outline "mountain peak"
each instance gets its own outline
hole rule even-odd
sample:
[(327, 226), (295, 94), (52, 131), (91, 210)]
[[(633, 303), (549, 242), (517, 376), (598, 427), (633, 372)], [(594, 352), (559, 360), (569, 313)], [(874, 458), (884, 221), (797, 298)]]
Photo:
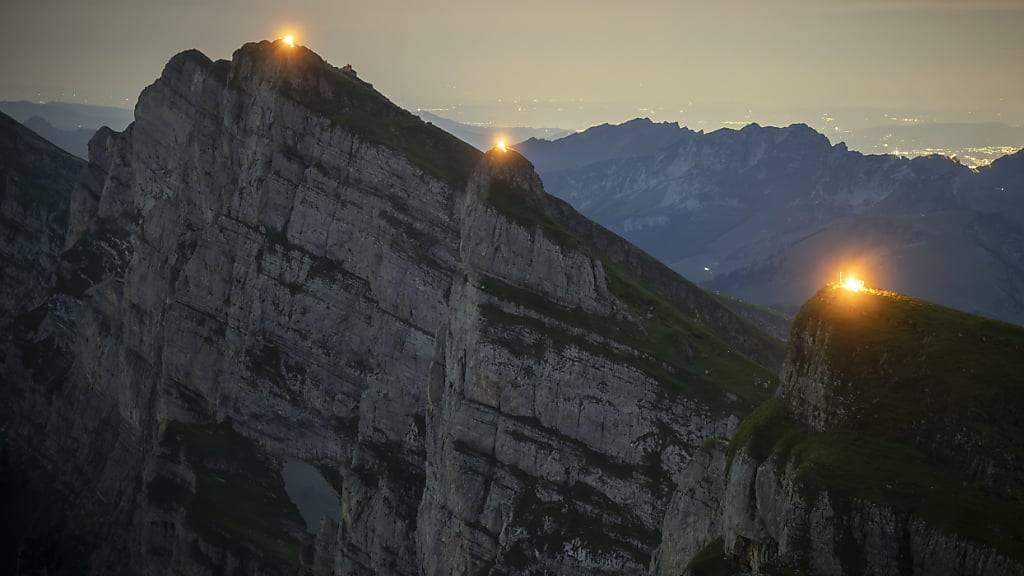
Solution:
[(357, 76), (351, 65), (340, 68), (333, 66), (312, 50), (302, 46), (289, 46), (281, 40), (246, 43), (234, 52), (231, 60), (212, 61), (198, 50), (187, 50), (171, 58), (158, 81), (144, 90), (137, 105), (142, 117), (165, 107), (167, 98), (181, 98), (185, 107), (202, 106), (211, 111), (221, 106), (230, 106), (239, 93), (252, 97), (258, 94), (267, 95), (260, 100), (276, 114), (296, 105), (304, 112), (336, 128), (342, 128), (366, 143), (383, 146), (399, 152), (425, 172), (440, 180), (457, 184), (465, 183), (480, 158), (479, 151), (444, 131), (425, 122), (398, 106)]
[(514, 191), (531, 199), (540, 200), (545, 194), (541, 180), (530, 161), (517, 152), (511, 149), (504, 151), (493, 149), (484, 154), (484, 158), (478, 167), (474, 176), (477, 181), (486, 184), (486, 188), (490, 189), (492, 183), (499, 183), (499, 187), (507, 192)]
[[(991, 435), (971, 420), (969, 413), (986, 413), (989, 419), (1004, 420), (1011, 430), (1024, 396), (1015, 383), (1024, 367), (1018, 359), (1024, 354), (1024, 328), (993, 320), (989, 320), (893, 292), (868, 288), (855, 293), (835, 285), (823, 288), (803, 306), (793, 325), (793, 346), (787, 362), (781, 394), (804, 423), (820, 431), (840, 427), (875, 433), (892, 441), (919, 444), (924, 437), (940, 439), (938, 444), (920, 447), (924, 450), (963, 458), (982, 445), (1003, 453), (1015, 450), (1004, 435)], [(1003, 358), (1001, 362), (975, 361), (979, 358)]]

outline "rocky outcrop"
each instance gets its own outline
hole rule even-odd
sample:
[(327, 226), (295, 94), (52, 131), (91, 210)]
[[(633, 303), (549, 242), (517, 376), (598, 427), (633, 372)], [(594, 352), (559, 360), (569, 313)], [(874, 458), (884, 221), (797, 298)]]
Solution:
[(1024, 574), (1024, 534), (1016, 523), (1024, 507), (1021, 499), (1020, 428), (1014, 416), (1021, 406), (1019, 360), (1024, 344), (1024, 330), (882, 291), (855, 293), (830, 286), (805, 305), (796, 319), (778, 396), (760, 407), (740, 425), (732, 440), (706, 443), (680, 476), (663, 527), (663, 539), (653, 565), (657, 574), (703, 573), (774, 574), (790, 571), (812, 574)]
[[(634, 573), (645, 571), (670, 494), (666, 481), (708, 437), (724, 435), (771, 390), (782, 347), (711, 296), (545, 193), (530, 164), (514, 152), (482, 154), (393, 105), (349, 69), (336, 69), (306, 49), (264, 42), (245, 45), (228, 61), (213, 62), (195, 50), (176, 55), (138, 101), (134, 123), (121, 133), (101, 129), (90, 144), (90, 159), (69, 202), (65, 244), (45, 301), (17, 317), (3, 351), (2, 384), (12, 403), (9, 429), (24, 445), (43, 452), (103, 517), (93, 572), (104, 573), (117, 558), (139, 573), (481, 574), (531, 571)], [(285, 458), (314, 464), (337, 491), (341, 522), (326, 521), (311, 535), (288, 496), (280, 466)]]
[[(688, 389), (690, 377), (669, 368), (664, 376), (682, 378), (677, 388), (651, 370), (643, 356), (645, 340), (629, 342), (612, 327), (630, 330), (644, 309), (633, 307), (609, 277), (616, 264), (593, 256), (554, 220), (532, 230), (501, 212), (507, 202), (539, 211), (545, 198), (538, 179), (518, 155), (492, 152), (471, 180), (462, 210), (461, 258), (465, 272), (450, 294), (448, 322), (440, 336), (427, 399), (427, 489), (419, 510), (418, 539), (425, 572), (435, 574), (502, 572), (519, 573), (531, 567), (554, 573), (638, 573), (645, 571), (665, 502), (665, 476), (680, 467), (703, 438), (729, 432), (731, 411), (714, 409)], [(542, 210), (531, 217), (545, 218)]]
[(68, 209), (72, 188), (84, 163), (55, 147), (9, 117), (0, 113), (0, 238), (0, 256), (4, 263), (4, 277), (0, 285), (0, 325), (18, 314), (34, 308), (45, 298), (46, 291), (54, 282), (58, 258), (64, 246)]

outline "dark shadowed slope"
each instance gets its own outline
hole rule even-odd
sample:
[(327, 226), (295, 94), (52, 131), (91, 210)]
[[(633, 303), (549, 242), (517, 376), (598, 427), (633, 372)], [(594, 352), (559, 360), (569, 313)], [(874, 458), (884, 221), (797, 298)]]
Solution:
[(693, 460), (678, 489), (676, 506), (667, 516), (657, 573), (673, 574), (688, 563), (696, 574), (716, 564), (724, 575), (748, 571), (755, 560), (768, 573), (824, 573), (838, 566), (843, 573), (958, 574), (1021, 574), (1024, 570), (1024, 533), (1018, 520), (1024, 512), (1024, 472), (1019, 413), (1024, 407), (1024, 329), (888, 292), (869, 290), (856, 293), (832, 286), (820, 290), (801, 310), (795, 321), (780, 393), (744, 421), (729, 444), (711, 444)]
[(71, 193), (84, 162), (63, 151), (6, 115), (0, 113), (0, 240), (0, 258), (4, 263), (3, 270), (4, 278), (0, 285), (0, 323), (5, 323), (15, 314), (32, 308), (43, 300), (47, 289), (53, 282), (58, 255), (63, 249)]

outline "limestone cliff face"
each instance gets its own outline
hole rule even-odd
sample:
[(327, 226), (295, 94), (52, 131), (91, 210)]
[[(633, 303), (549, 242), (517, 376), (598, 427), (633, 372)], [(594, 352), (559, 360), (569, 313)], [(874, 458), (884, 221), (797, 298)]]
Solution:
[(707, 443), (676, 479), (676, 488), (663, 525), (663, 538), (653, 566), (657, 574), (704, 573), (713, 567), (719, 573), (770, 574), (796, 572), (812, 574), (1024, 574), (1024, 534), (1017, 519), (1022, 514), (1020, 448), (1021, 429), (1015, 415), (1021, 406), (1020, 352), (1024, 351), (1024, 330), (886, 292), (853, 293), (830, 286), (806, 304), (795, 321), (778, 394), (742, 422), (734, 438)]
[[(21, 445), (44, 452), (100, 518), (93, 572), (109, 573), (118, 562), (138, 573), (478, 574), (535, 572), (645, 572), (669, 499), (668, 477), (681, 470), (706, 438), (725, 435), (771, 389), (780, 346), (719, 302), (546, 193), (529, 163), (514, 153), (485, 155), (394, 106), (348, 69), (335, 69), (306, 49), (265, 42), (243, 46), (230, 61), (213, 62), (195, 50), (176, 55), (138, 101), (134, 123), (122, 133), (101, 130), (90, 144), (90, 158), (69, 201), (61, 261), (52, 265), (46, 299), (20, 310), (4, 343), (2, 385), (13, 399), (8, 431)], [(318, 467), (336, 490), (341, 522), (325, 521), (316, 535), (308, 535), (281, 479), (281, 461), (302, 460)]]
[(432, 574), (505, 572), (517, 573), (532, 567), (552, 573), (644, 573), (664, 509), (668, 474), (679, 469), (703, 438), (729, 433), (730, 411), (716, 412), (705, 402), (670, 389), (671, 384), (652, 375), (643, 362), (640, 351), (630, 348), (612, 328), (617, 323), (633, 325), (637, 313), (609, 287), (609, 263), (590, 254), (563, 230), (526, 228), (494, 207), (512, 196), (527, 206), (544, 200), (539, 181), (520, 157), (491, 152), (471, 180), (462, 206), (461, 277), (452, 286), (447, 324), (441, 330), (427, 398), (427, 483), (418, 518), (418, 544), (425, 572)]

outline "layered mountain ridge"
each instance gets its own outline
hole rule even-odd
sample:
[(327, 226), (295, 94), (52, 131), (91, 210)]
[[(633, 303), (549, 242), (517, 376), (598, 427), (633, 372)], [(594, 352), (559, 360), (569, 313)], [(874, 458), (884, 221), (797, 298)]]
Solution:
[(466, 124), (438, 115), (426, 110), (417, 110), (416, 113), (421, 119), (438, 127), (481, 150), (487, 150), (494, 146), (498, 138), (503, 139), (509, 142), (517, 142), (532, 138), (556, 139), (571, 134), (571, 131), (557, 128), (542, 128), (507, 126), (494, 126), (487, 124)]
[(1020, 188), (1019, 153), (1000, 159), (978, 172), (942, 156), (910, 158), (864, 155), (850, 150), (802, 124), (779, 128), (751, 125), (739, 130), (720, 130), (706, 134), (671, 125), (637, 120), (617, 126), (602, 126), (553, 142), (529, 140), (516, 148), (537, 164), (549, 190), (584, 213), (662, 260), (683, 275), (720, 292), (791, 312), (842, 269), (854, 269), (892, 289), (968, 311), (1019, 323), (1024, 321), (1024, 307), (1019, 297), (1024, 287), (1021, 227), (1024, 217), (1024, 189)]
[[(5, 444), (15, 455), (42, 454), (42, 467), (58, 476), (67, 505), (96, 520), (89, 529), (91, 572), (384, 574), (515, 573), (526, 571), (645, 573), (668, 499), (668, 478), (707, 437), (722, 435), (773, 389), (782, 346), (705, 292), (544, 192), (530, 164), (514, 152), (483, 154), (388, 102), (349, 68), (335, 69), (307, 49), (262, 41), (239, 49), (230, 61), (212, 61), (194, 50), (177, 55), (139, 99), (133, 123), (121, 133), (101, 129), (90, 143), (90, 159), (69, 196), (59, 261), (48, 266), (40, 303), (5, 297), (3, 356)], [(324, 521), (316, 535), (307, 534), (281, 473), (283, 460), (300, 460), (318, 468), (336, 491), (341, 522)], [(51, 569), (62, 557), (40, 553), (32, 570)]]

